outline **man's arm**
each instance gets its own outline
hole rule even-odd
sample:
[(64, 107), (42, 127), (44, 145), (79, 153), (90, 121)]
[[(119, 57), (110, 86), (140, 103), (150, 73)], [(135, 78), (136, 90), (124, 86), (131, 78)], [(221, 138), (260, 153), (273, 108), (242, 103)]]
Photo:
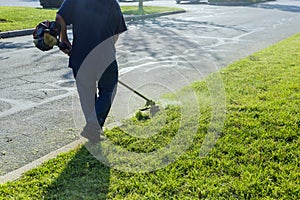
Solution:
[(69, 54), (71, 52), (72, 46), (68, 38), (67, 33), (67, 27), (64, 19), (58, 14), (56, 14), (56, 22), (60, 24), (61, 26), (60, 38), (61, 42), (65, 43), (69, 48), (70, 49), (63, 50), (64, 53)]

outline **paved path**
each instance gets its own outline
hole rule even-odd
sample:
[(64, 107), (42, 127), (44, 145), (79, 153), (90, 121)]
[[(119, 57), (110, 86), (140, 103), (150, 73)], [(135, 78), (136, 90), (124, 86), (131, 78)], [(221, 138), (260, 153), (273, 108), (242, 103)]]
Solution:
[[(174, 1), (157, 1), (146, 3), (150, 5), (171, 5), (185, 8), (189, 12), (182, 14), (178, 14), (152, 19), (128, 22), (129, 31), (121, 36), (117, 45), (120, 68), (120, 77), (123, 81), (152, 99), (160, 101), (160, 95), (169, 92), (173, 92), (195, 80), (199, 80), (211, 73), (218, 70), (232, 62), (275, 43), (300, 31), (300, 2), (291, 0), (277, 0), (279, 1), (249, 6), (228, 7), (224, 6), (214, 6), (199, 4), (184, 4), (176, 5)], [(0, 40), (0, 105), (0, 175), (20, 167), (69, 143), (78, 139), (78, 134), (82, 125), (82, 118), (74, 86), (74, 81), (70, 71), (66, 66), (67, 57), (57, 50), (42, 53), (33, 47), (31, 35)], [(119, 121), (130, 114), (145, 102), (132, 93), (120, 86), (110, 115), (109, 122)]]

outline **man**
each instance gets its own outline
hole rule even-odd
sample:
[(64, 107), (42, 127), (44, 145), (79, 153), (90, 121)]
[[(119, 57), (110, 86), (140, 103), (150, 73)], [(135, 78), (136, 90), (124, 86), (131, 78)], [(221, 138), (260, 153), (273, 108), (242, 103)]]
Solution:
[[(94, 143), (100, 141), (100, 135), (103, 133), (102, 128), (108, 115), (115, 92), (118, 79), (118, 65), (115, 56), (115, 44), (119, 34), (127, 30), (119, 4), (116, 0), (65, 0), (57, 13), (56, 20), (61, 26), (60, 40), (65, 43), (70, 47), (63, 52), (69, 55), (69, 67), (71, 67), (74, 75), (82, 109), (85, 117), (86, 123), (81, 135)], [(73, 43), (71, 44), (68, 38), (66, 26), (72, 23), (73, 35)]]

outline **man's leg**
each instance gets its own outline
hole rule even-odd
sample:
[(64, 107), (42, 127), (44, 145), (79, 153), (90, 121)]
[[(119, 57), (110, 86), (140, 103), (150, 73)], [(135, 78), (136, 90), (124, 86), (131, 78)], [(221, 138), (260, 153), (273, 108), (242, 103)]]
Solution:
[(95, 105), (96, 113), (100, 126), (103, 127), (104, 124), (111, 107), (116, 91), (118, 79), (118, 68), (117, 63), (115, 60), (114, 62), (110, 64), (110, 66), (106, 69), (104, 73), (98, 82), (98, 91), (99, 89), (98, 95), (96, 99)]
[(95, 77), (88, 73), (81, 73), (80, 76), (76, 76), (76, 81), (77, 91), (79, 95), (79, 98), (82, 110), (87, 124), (93, 125), (96, 127), (98, 123), (96, 119), (96, 115), (94, 113), (95, 98), (96, 88), (96, 81), (97, 81)]
[(112, 36), (95, 47), (86, 57), (80, 67), (76, 76), (76, 83), (81, 105), (86, 121), (86, 125), (83, 130), (81, 134), (82, 136), (87, 138), (92, 141), (93, 140), (99, 138), (100, 133), (102, 132), (102, 128), (99, 123), (97, 117), (95, 106), (95, 96), (97, 89), (97, 83), (99, 79), (101, 80), (106, 70), (115, 60), (115, 50), (113, 37)]
[(100, 141), (101, 128), (98, 122), (95, 111), (95, 104), (96, 82), (97, 78), (90, 73), (92, 71), (93, 67), (91, 67), (88, 73), (81, 73), (77, 76), (76, 77), (76, 84), (81, 106), (85, 117), (86, 123), (86, 124), (81, 133), (82, 136), (90, 140), (91, 142), (96, 143)]

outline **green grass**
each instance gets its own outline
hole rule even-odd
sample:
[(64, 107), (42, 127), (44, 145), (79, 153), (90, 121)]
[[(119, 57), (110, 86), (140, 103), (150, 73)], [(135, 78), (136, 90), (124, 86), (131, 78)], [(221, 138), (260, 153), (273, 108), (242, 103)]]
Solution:
[[(39, 8), (19, 7), (0, 6), (0, 32), (8, 31), (25, 29), (37, 27), (35, 26), (42, 21), (47, 20), (54, 20), (56, 15), (57, 9), (43, 9)], [(126, 15), (152, 14), (154, 13), (172, 11), (179, 10), (183, 10), (178, 8), (163, 7), (149, 6), (145, 6), (142, 13), (139, 11), (137, 6), (122, 6), (121, 8), (123, 13)]]
[[(61, 155), (28, 172), (19, 180), (0, 185), (0, 199), (92, 199), (123, 199), (127, 200), (140, 199), (219, 199), (279, 199), (296, 200), (300, 199), (300, 105), (300, 33), (264, 50), (256, 53), (223, 69), (218, 73), (210, 75), (203, 81), (194, 83), (188, 86), (196, 91), (200, 99), (209, 94), (206, 83), (218, 76), (222, 77), (226, 93), (226, 118), (221, 136), (214, 147), (205, 158), (199, 158), (199, 149), (208, 130), (211, 116), (210, 101), (199, 101), (199, 108), (202, 114), (199, 119), (199, 129), (191, 147), (178, 159), (167, 167), (153, 172), (137, 173), (122, 172), (104, 165), (91, 156), (84, 146), (80, 146), (70, 152)], [(127, 121), (126, 127), (116, 128), (105, 132), (113, 143), (134, 152), (150, 152), (162, 148), (171, 141), (177, 132), (181, 116), (180, 107), (176, 106), (171, 106), (166, 109), (165, 116), (158, 115), (149, 121), (145, 118), (140, 121), (134, 118)], [(126, 134), (121, 130), (134, 130), (138, 128), (142, 131), (148, 131), (145, 125), (153, 123), (160, 123), (162, 116), (166, 118), (164, 125), (159, 133), (151, 138), (139, 139)]]
[(25, 29), (29, 28), (33, 28), (40, 22), (47, 19), (52, 20), (56, 19), (55, 18), (56, 10), (46, 9), (35, 8), (21, 7), (9, 7), (1, 6), (0, 9), (0, 32), (7, 31)]

